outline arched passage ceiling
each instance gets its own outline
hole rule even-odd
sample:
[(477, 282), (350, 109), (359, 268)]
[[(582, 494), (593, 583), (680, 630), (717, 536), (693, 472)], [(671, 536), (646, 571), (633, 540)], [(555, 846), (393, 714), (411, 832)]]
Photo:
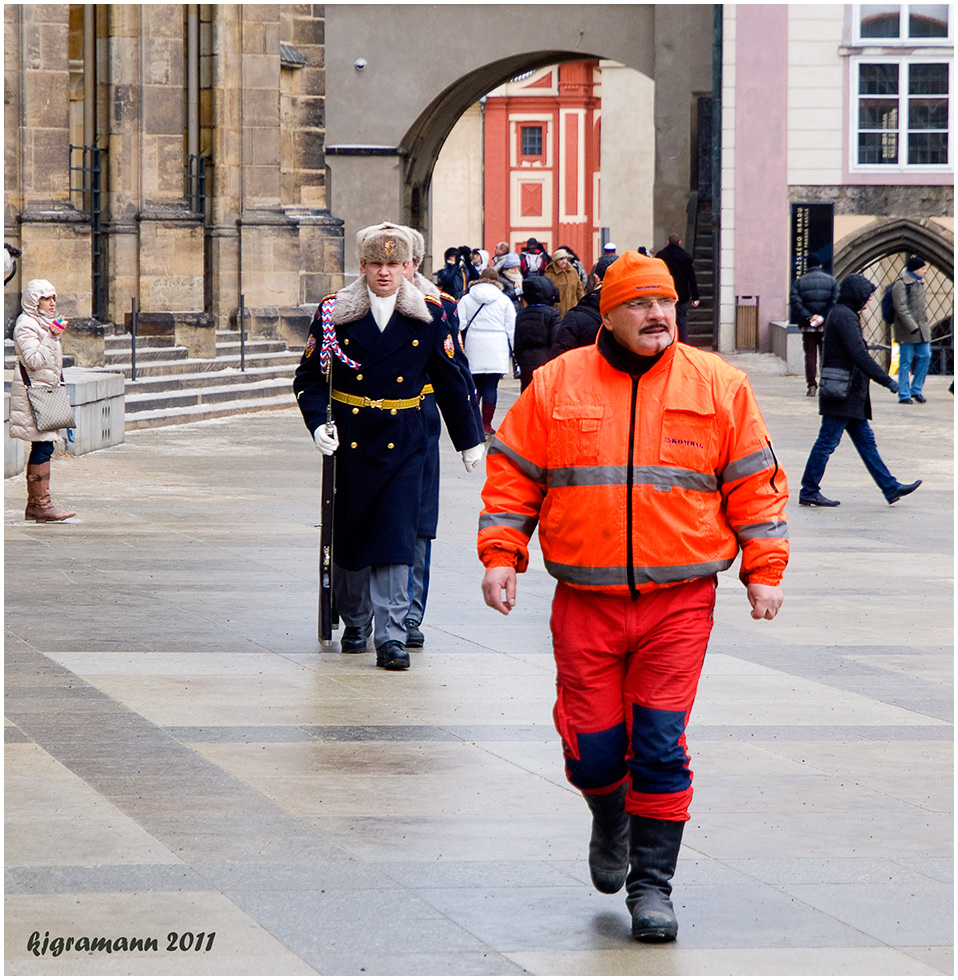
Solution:
[[(669, 60), (671, 46), (680, 58), (681, 35), (655, 43), (655, 10), (682, 11), (682, 5), (626, 4), (549, 6), (541, 5), (366, 5), (332, 4), (326, 6), (326, 141), (328, 146), (369, 146), (414, 149), (403, 141), (416, 141), (427, 126), (437, 126), (446, 136), (463, 110), (497, 85), (523, 71), (557, 61), (606, 57), (653, 76), (658, 58)], [(354, 67), (360, 58), (366, 63), (361, 71)]]
[(440, 149), (460, 115), (487, 93), (523, 72), (565, 61), (599, 58), (598, 54), (562, 51), (555, 50), (530, 53), (516, 56), (484, 66), (467, 76), (459, 79), (448, 89), (439, 94), (423, 111), (404, 135), (402, 145), (406, 158), (406, 178), (410, 183), (419, 184), (427, 179)]

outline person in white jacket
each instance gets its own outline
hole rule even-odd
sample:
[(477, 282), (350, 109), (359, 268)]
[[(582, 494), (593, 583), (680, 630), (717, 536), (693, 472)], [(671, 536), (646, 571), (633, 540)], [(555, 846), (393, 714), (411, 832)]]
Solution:
[(467, 357), (480, 403), (484, 433), (487, 437), (495, 433), (492, 423), (497, 400), (497, 389), (500, 378), (511, 371), (511, 360), (514, 338), (516, 312), (514, 305), (503, 293), (498, 273), (488, 267), (471, 286), (458, 305), (459, 320)]
[(57, 385), (61, 379), (63, 355), (59, 337), (67, 323), (56, 316), (56, 290), (48, 280), (36, 279), (28, 282), (23, 290), (21, 302), (22, 312), (16, 320), (13, 337), (18, 362), (11, 381), (9, 436), (32, 443), (27, 466), (27, 484), (28, 500), (24, 517), (38, 522), (57, 522), (76, 516), (74, 511), (61, 510), (52, 503), (49, 489), (51, 462), (56, 440), (62, 438), (57, 431), (39, 431), (23, 377), (27, 376), (30, 384)]

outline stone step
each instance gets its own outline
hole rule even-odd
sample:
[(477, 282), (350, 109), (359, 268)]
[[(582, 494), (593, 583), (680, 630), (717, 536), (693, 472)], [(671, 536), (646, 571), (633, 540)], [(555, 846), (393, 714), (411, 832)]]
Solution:
[(284, 404), (296, 404), (290, 378), (275, 378), (245, 383), (241, 381), (211, 386), (207, 388), (171, 389), (164, 391), (137, 393), (134, 385), (128, 386), (125, 397), (126, 420), (142, 418), (146, 415), (154, 416), (165, 411), (181, 409), (193, 409), (210, 406), (253, 404), (259, 401), (281, 399)]
[(132, 415), (126, 414), (125, 429), (129, 431), (162, 426), (183, 424), (257, 411), (283, 409), (295, 406), (296, 402), (290, 387), (287, 393), (273, 395), (256, 399), (244, 398), (230, 402), (204, 403), (191, 406), (167, 407), (142, 411)]
[[(241, 361), (240, 354), (218, 357), (214, 360), (182, 358), (177, 360), (149, 360), (141, 362), (138, 351), (137, 358), (137, 380), (165, 378), (172, 384), (181, 383), (176, 379), (181, 379), (186, 383), (191, 383), (190, 379), (196, 375), (230, 369), (239, 369)], [(275, 353), (253, 354), (247, 351), (245, 361), (247, 369), (270, 365), (286, 370), (291, 376), (302, 356), (296, 352), (283, 350)], [(128, 362), (119, 361), (109, 365), (104, 369), (121, 373), (128, 379), (132, 379), (132, 365)]]
[[(178, 361), (187, 360), (189, 356), (186, 348), (180, 347), (157, 348), (153, 347), (141, 347), (137, 344), (136, 353), (136, 359), (138, 370), (141, 366), (149, 363)], [(121, 366), (125, 364), (131, 364), (132, 354), (132, 349), (128, 345), (125, 349), (117, 348), (105, 351), (104, 360), (107, 367)]]
[[(168, 348), (176, 346), (174, 336), (153, 336), (145, 337), (137, 336), (137, 351), (149, 348)], [(106, 351), (124, 350), (129, 351), (131, 347), (131, 335), (127, 333), (104, 335), (104, 346)]]
[(291, 386), (298, 358), (289, 362), (275, 363), (271, 360), (263, 364), (249, 365), (244, 373), (239, 370), (238, 361), (233, 365), (220, 368), (217, 361), (217, 369), (186, 375), (161, 375), (145, 378), (138, 377), (136, 381), (126, 380), (126, 398), (139, 394), (164, 392), (189, 391), (223, 385), (251, 385), (264, 380), (284, 379)]

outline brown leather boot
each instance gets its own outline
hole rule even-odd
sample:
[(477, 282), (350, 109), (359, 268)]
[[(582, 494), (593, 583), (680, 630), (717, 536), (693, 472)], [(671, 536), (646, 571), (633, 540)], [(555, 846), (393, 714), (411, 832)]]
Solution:
[(52, 503), (49, 488), (51, 465), (49, 461), (41, 464), (27, 464), (27, 476), (28, 502), (25, 512), (25, 520), (33, 520), (37, 522), (55, 522), (62, 521), (75, 516), (76, 512), (60, 510)]

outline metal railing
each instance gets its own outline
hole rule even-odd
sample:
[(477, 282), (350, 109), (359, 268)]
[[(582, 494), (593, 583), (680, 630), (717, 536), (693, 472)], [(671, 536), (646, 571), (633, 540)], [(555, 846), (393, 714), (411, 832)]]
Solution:
[(92, 316), (98, 320), (105, 321), (107, 316), (107, 280), (105, 237), (102, 225), (103, 166), (107, 150), (98, 146), (76, 146), (71, 144), (69, 148), (70, 156), (70, 192), (72, 202), (78, 210), (89, 214), (91, 229)]
[(185, 176), (186, 182), (186, 192), (189, 208), (192, 212), (206, 216), (207, 212), (207, 158), (202, 155), (187, 155)]

